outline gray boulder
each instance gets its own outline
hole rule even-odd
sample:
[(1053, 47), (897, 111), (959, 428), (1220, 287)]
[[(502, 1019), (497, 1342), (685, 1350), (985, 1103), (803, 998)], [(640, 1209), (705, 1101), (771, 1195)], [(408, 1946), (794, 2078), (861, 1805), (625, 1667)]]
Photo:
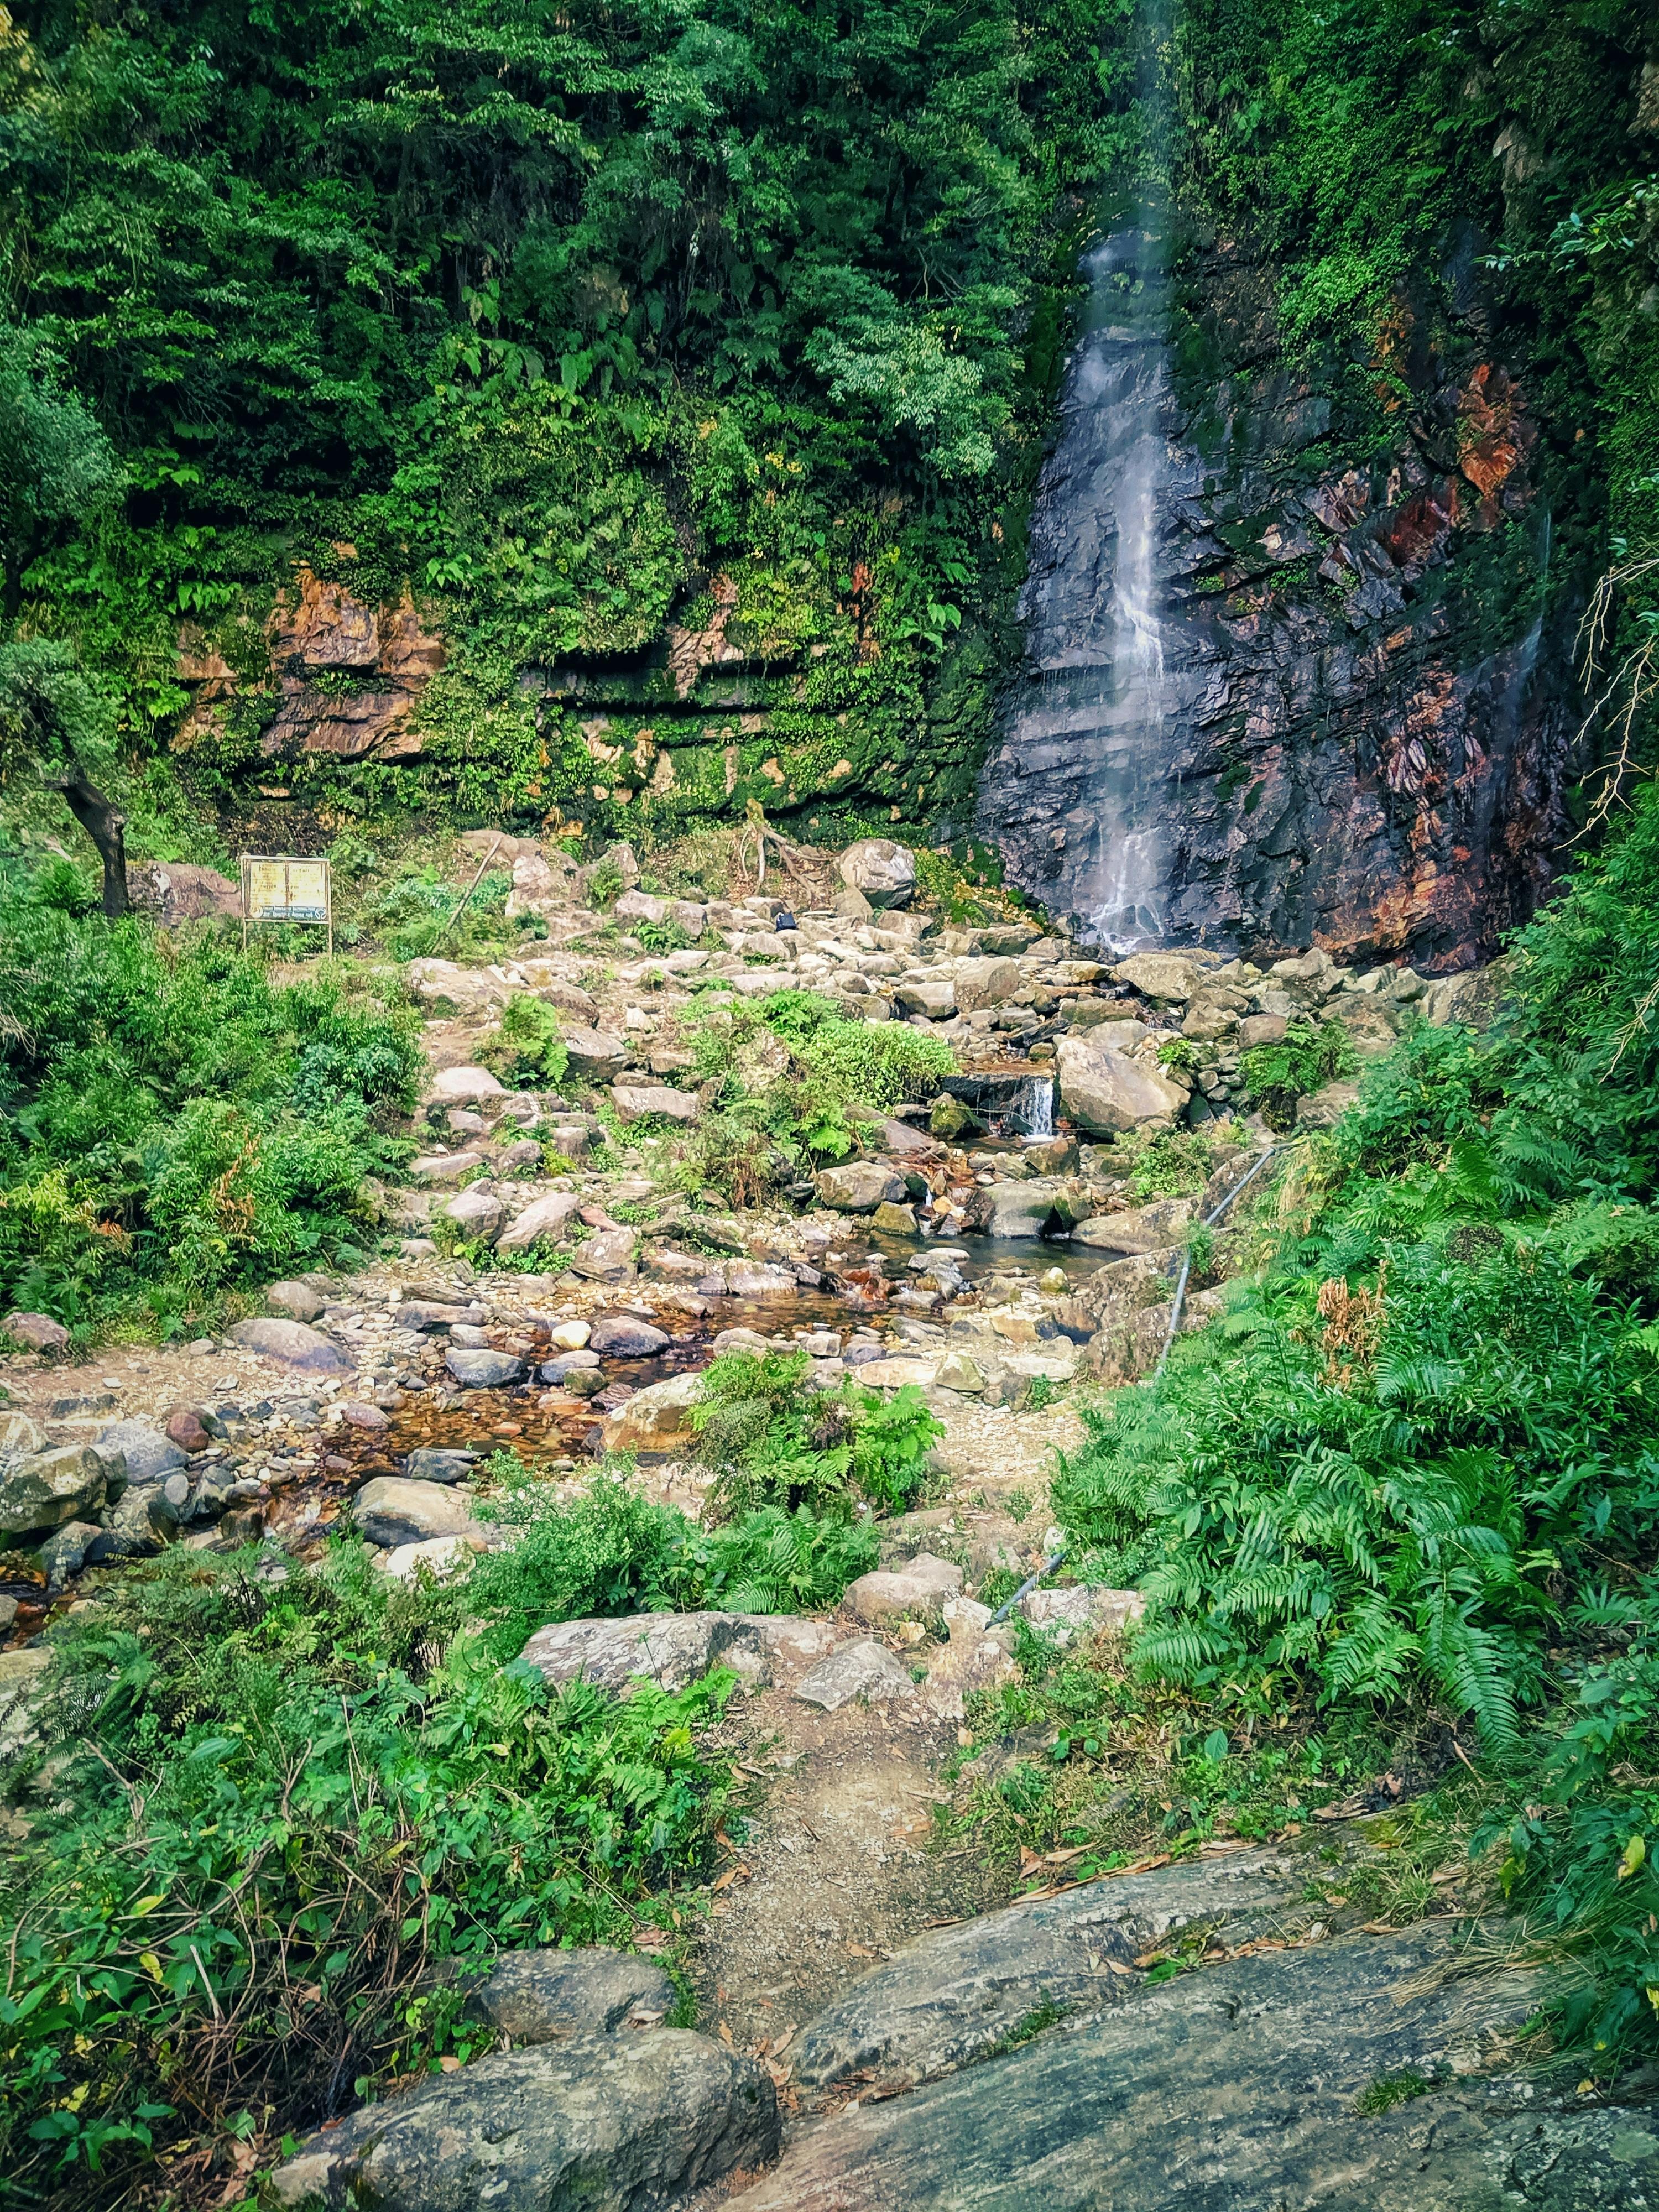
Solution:
[(808, 2026), (798, 2052), (795, 2072), (803, 2081), (819, 2086), (869, 2067), (910, 2083), (930, 2080), (992, 2052), (1024, 2018), (1045, 2003), (1067, 2013), (1096, 2011), (1146, 1994), (1132, 1962), (1193, 1926), (1224, 1928), (1230, 1945), (1261, 1934), (1281, 1937), (1291, 1930), (1294, 1905), (1305, 1887), (1305, 1866), (1291, 1854), (1261, 1850), (1091, 1882), (1049, 1898), (1027, 1900), (921, 1936), (852, 1984)]
[(487, 1244), (493, 1243), (507, 1218), (505, 1203), (492, 1193), (472, 1187), (461, 1192), (443, 1208), (446, 1217), (457, 1226), (464, 1237)]
[(1189, 1199), (1172, 1198), (1156, 1201), (1142, 1208), (1091, 1218), (1077, 1224), (1072, 1231), (1073, 1242), (1131, 1255), (1164, 1251), (1180, 1243), (1196, 1209)]
[(1060, 1101), (1066, 1115), (1083, 1128), (1109, 1133), (1124, 1133), (1148, 1121), (1178, 1115), (1185, 1107), (1188, 1094), (1158, 1071), (1097, 1041), (1103, 1032), (1095, 1030), (1087, 1040), (1068, 1035), (1059, 1041), (1056, 1057)]
[(842, 1645), (809, 1669), (796, 1686), (794, 1694), (799, 1700), (835, 1712), (858, 1696), (877, 1704), (915, 1697), (919, 1686), (889, 1650), (872, 1639), (860, 1639)]
[(39, 1312), (17, 1310), (8, 1314), (0, 1327), (12, 1340), (45, 1356), (63, 1352), (70, 1342), (68, 1328), (51, 1316)]
[(564, 1231), (583, 1201), (579, 1193), (561, 1191), (532, 1202), (510, 1222), (497, 1241), (497, 1249), (505, 1252), (527, 1250), (540, 1239), (556, 1239)]
[(599, 1231), (575, 1249), (571, 1265), (574, 1272), (589, 1280), (616, 1284), (631, 1279), (636, 1273), (634, 1256), (637, 1232), (630, 1228), (622, 1227)]
[(86, 1559), (88, 1548), (103, 1533), (97, 1523), (72, 1519), (58, 1528), (36, 1552), (37, 1563), (46, 1571), (48, 1592), (55, 1594), (62, 1589), (70, 1576), (79, 1572)]
[(601, 1316), (592, 1322), (587, 1348), (592, 1354), (625, 1358), (647, 1358), (666, 1348), (671, 1340), (667, 1333), (645, 1322), (628, 1316)]
[(526, 1373), (525, 1362), (515, 1355), (491, 1349), (458, 1346), (452, 1344), (445, 1354), (445, 1364), (453, 1378), (464, 1389), (501, 1388), (521, 1380)]
[(185, 1466), (188, 1455), (158, 1427), (139, 1419), (125, 1419), (105, 1425), (99, 1432), (96, 1444), (100, 1451), (119, 1453), (125, 1460), (128, 1482), (136, 1486), (158, 1481)]
[(441, 1484), (404, 1477), (376, 1477), (362, 1486), (352, 1502), (351, 1515), (358, 1531), (368, 1543), (388, 1549), (436, 1537), (469, 1534), (474, 1530), (470, 1498)]
[(297, 1321), (257, 1316), (235, 1323), (228, 1333), (232, 1340), (260, 1354), (308, 1373), (325, 1374), (349, 1372), (350, 1362), (331, 1340)]
[(661, 1966), (636, 1954), (598, 1947), (583, 1948), (542, 1948), (506, 1954), (468, 1992), (466, 2010), (519, 2046), (570, 2040), (579, 2035), (613, 2032), (625, 2026), (656, 2027), (677, 2002), (674, 1984)]
[[(772, 2173), (727, 2200), (726, 2212), (1279, 2212), (1316, 2206), (1337, 2212), (1635, 2212), (1653, 2203), (1659, 2137), (1631, 2112), (1558, 2111), (1531, 2078), (1511, 2087), (1461, 2078), (1498, 2062), (1543, 1993), (1537, 1976), (1510, 1971), (1465, 1980), (1450, 1972), (1454, 1941), (1425, 1930), (1255, 1955), (1140, 1990), (1136, 2002), (1075, 2016), (1012, 2051), (899, 2097), (804, 2128)], [(1399, 2082), (1406, 2094), (1381, 2112), (1364, 2109), (1380, 2084)]]
[(755, 1687), (770, 1680), (768, 1638), (756, 1620), (733, 1613), (705, 1611), (678, 1614), (646, 1614), (615, 1619), (585, 1619), (546, 1626), (532, 1635), (520, 1656), (555, 1686), (580, 1679), (612, 1692), (622, 1692), (637, 1680), (649, 1677), (666, 1690), (678, 1690), (717, 1666), (731, 1669)]
[(994, 1237), (1031, 1238), (1037, 1237), (1063, 1206), (1067, 1195), (1063, 1184), (1053, 1178), (1034, 1178), (1000, 1181), (975, 1192), (968, 1205), (965, 1221), (969, 1231)]
[(272, 2178), (273, 2194), (283, 2206), (374, 2207), (377, 2212), (650, 2212), (739, 2167), (757, 2168), (776, 2154), (780, 2125), (772, 2081), (757, 2063), (690, 2031), (659, 2028), (635, 2036), (597, 2035), (491, 2056), (313, 2136)]
[(67, 1446), (27, 1455), (0, 1475), (0, 1540), (33, 1532), (56, 1529), (81, 1518), (103, 1503), (106, 1494), (106, 1470), (98, 1451), (88, 1446)]
[(1297, 1129), (1323, 1129), (1334, 1127), (1359, 1099), (1359, 1086), (1352, 1081), (1335, 1080), (1297, 1100), (1296, 1119)]
[(404, 1470), (405, 1480), (450, 1484), (465, 1481), (480, 1455), (465, 1449), (435, 1447), (422, 1447), (407, 1455)]
[(841, 879), (848, 889), (856, 891), (870, 907), (878, 910), (907, 907), (915, 891), (916, 866), (911, 851), (893, 841), (882, 838), (859, 840), (843, 854), (840, 866)]
[(962, 1012), (1002, 1004), (1018, 989), (1021, 979), (1018, 963), (1010, 957), (979, 957), (958, 960), (954, 971), (956, 1004)]
[(611, 1087), (619, 1121), (625, 1126), (641, 1119), (659, 1117), (683, 1124), (696, 1122), (702, 1109), (696, 1094), (665, 1085), (625, 1085), (618, 1083)]
[(905, 1183), (887, 1162), (880, 1160), (859, 1160), (822, 1170), (815, 1179), (818, 1196), (823, 1205), (844, 1213), (870, 1212), (884, 1202), (899, 1203), (905, 1196)]
[(631, 1055), (629, 1045), (621, 1037), (574, 1024), (563, 1027), (563, 1037), (571, 1073), (579, 1079), (595, 1083), (610, 1081), (624, 1067)]
[(308, 1324), (322, 1312), (325, 1302), (319, 1292), (309, 1284), (298, 1279), (283, 1279), (268, 1285), (264, 1294), (265, 1303), (275, 1313)]

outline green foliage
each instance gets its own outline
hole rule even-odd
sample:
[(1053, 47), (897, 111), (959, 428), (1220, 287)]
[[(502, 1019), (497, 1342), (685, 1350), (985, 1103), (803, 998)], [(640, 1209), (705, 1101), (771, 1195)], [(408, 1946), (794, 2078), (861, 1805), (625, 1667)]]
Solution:
[(681, 1177), (689, 1188), (724, 1188), (741, 1205), (802, 1167), (846, 1156), (854, 1146), (852, 1125), (859, 1115), (931, 1096), (956, 1064), (948, 1046), (904, 1024), (848, 1021), (819, 994), (790, 988), (750, 1000), (732, 1000), (717, 991), (708, 994), (689, 1035), (697, 1076), (709, 1101), (702, 1122), (681, 1146)]
[[(191, 0), (180, 10), (106, 25), (53, 11), (6, 36), (0, 90), (10, 184), (3, 222), (15, 335), (0, 347), (0, 410), (14, 416), (27, 479), (63, 488), (20, 508), (13, 558), (38, 627), (75, 637), (137, 745), (151, 752), (176, 728), (186, 696), (173, 670), (178, 623), (253, 644), (295, 559), (381, 603), (410, 588), (447, 639), (449, 662), (420, 701), (418, 761), (298, 757), (283, 776), (315, 799), (392, 802), (493, 817), (561, 808), (602, 823), (817, 801), (916, 819), (967, 793), (988, 722), (980, 704), (929, 720), (927, 694), (951, 655), (975, 670), (1017, 577), (989, 524), (1035, 465), (1079, 210), (1133, 149), (1133, 62), (1117, 0), (1063, 0), (1035, 26), (999, 0), (944, 18), (903, 0), (849, 23), (749, 0), (686, 13), (437, 6), (411, 0), (252, 20)], [(777, 673), (775, 731), (726, 770), (732, 718), (695, 700), (672, 792), (623, 763), (600, 779), (573, 715), (532, 706), (519, 678), (558, 658), (631, 654), (720, 607), (733, 642)], [(191, 725), (184, 775), (233, 791), (262, 771), (258, 739), (278, 704), (266, 667), (251, 672), (218, 732)], [(125, 496), (101, 507), (97, 422), (126, 473)]]
[(481, 1042), (477, 1057), (511, 1085), (520, 1088), (556, 1088), (568, 1070), (568, 1057), (556, 1012), (548, 1003), (520, 994), (509, 999), (503, 1008), (496, 1031)]
[(122, 1309), (159, 1318), (165, 1328), (224, 1290), (322, 1257), (336, 1239), (361, 1239), (376, 1204), (370, 1182), (402, 1157), (387, 1127), (411, 1106), (420, 1055), (409, 1011), (354, 994), (333, 981), (274, 988), (259, 963), (207, 928), (165, 938), (135, 919), (115, 926), (19, 898), (0, 907), (0, 1297), (87, 1326)]
[(750, 1510), (723, 1528), (703, 1528), (673, 1508), (647, 1500), (619, 1471), (601, 1471), (573, 1502), (556, 1501), (536, 1483), (515, 1482), (495, 1510), (515, 1532), (512, 1548), (481, 1556), (465, 1584), (467, 1603), (490, 1622), (485, 1644), (503, 1662), (516, 1657), (531, 1632), (551, 1620), (711, 1607), (759, 1613), (819, 1609), (835, 1603), (848, 1583), (875, 1564), (879, 1538), (868, 1524), (852, 1525), (844, 1516), (821, 1518), (803, 1504), (790, 1512), (773, 1504)]
[(925, 1480), (927, 1455), (943, 1431), (915, 1386), (906, 1386), (887, 1401), (848, 1380), (837, 1392), (809, 1393), (804, 1387), (809, 1363), (807, 1354), (733, 1350), (717, 1358), (703, 1372), (702, 1397), (691, 1410), (698, 1457), (718, 1472), (710, 1500), (728, 1513), (764, 1505), (847, 1513), (854, 1491), (882, 1510), (902, 1510), (913, 1503)]
[(1352, 1043), (1340, 1024), (1333, 1019), (1316, 1025), (1310, 1020), (1291, 1021), (1282, 1042), (1255, 1046), (1241, 1054), (1240, 1068), (1249, 1103), (1260, 1109), (1270, 1127), (1281, 1132), (1295, 1127), (1295, 1102), (1334, 1080), (1351, 1073), (1357, 1063)]
[(457, 1627), (453, 1596), (387, 1582), (353, 1546), (274, 1583), (252, 1560), (174, 1553), (131, 1571), (92, 1614), (57, 1631), (40, 1747), (7, 1778), (20, 1790), (45, 1759), (55, 1762), (51, 1802), (30, 1798), (28, 1841), (10, 1844), (1, 1881), (12, 1966), (0, 2013), (0, 2150), (13, 2183), (91, 2203), (131, 2190), (147, 2151), (184, 2138), (223, 2143), (251, 2106), (270, 2142), (314, 2124), (341, 2096), (475, 2051), (480, 2039), (428, 1971), (434, 1960), (537, 1944), (625, 1941), (653, 1898), (703, 1872), (726, 1799), (725, 1773), (699, 1755), (695, 1733), (718, 1716), (730, 1676), (668, 1697), (647, 1682), (619, 1704), (580, 1684), (554, 1692), (532, 1669), (503, 1666)]

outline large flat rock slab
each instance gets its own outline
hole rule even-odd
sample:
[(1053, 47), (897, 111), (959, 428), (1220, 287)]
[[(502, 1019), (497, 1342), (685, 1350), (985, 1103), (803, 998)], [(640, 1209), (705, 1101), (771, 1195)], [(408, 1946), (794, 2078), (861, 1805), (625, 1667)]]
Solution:
[(1149, 1994), (1132, 1963), (1151, 1948), (1194, 1927), (1224, 1927), (1230, 1943), (1279, 1931), (1305, 1886), (1307, 1864), (1287, 1853), (1254, 1852), (1091, 1882), (1049, 1898), (1027, 1900), (923, 1936), (860, 1978), (808, 2026), (795, 2063), (798, 2079), (821, 2086), (864, 2069), (912, 2083), (930, 2080), (997, 2050), (1037, 2008), (1048, 2005), (1073, 2014)]
[[(1533, 2083), (1468, 2079), (1502, 2062), (1542, 1993), (1537, 1976), (1516, 1972), (1450, 1978), (1453, 1944), (1445, 1936), (1414, 1931), (1254, 1955), (1142, 1991), (1139, 2000), (1051, 2027), (1019, 2048), (872, 2107), (854, 2106), (802, 2130), (772, 2173), (728, 2200), (729, 2212), (1488, 2212), (1535, 2207), (1542, 2212), (1635, 2212), (1659, 2202), (1659, 2140), (1639, 2113), (1556, 2113)], [(1374, 2115), (1356, 2109), (1379, 2081), (1409, 2075), (1443, 2087)]]
[(314, 2136), (272, 2178), (276, 2202), (285, 2207), (321, 2206), (340, 2212), (648, 2212), (739, 2166), (756, 2167), (776, 2150), (778, 2124), (774, 2085), (757, 2063), (690, 2031), (656, 2028), (635, 2036), (590, 2035), (567, 2045), (550, 2044), (487, 2057), (405, 2096), (357, 2112), (337, 2128)]

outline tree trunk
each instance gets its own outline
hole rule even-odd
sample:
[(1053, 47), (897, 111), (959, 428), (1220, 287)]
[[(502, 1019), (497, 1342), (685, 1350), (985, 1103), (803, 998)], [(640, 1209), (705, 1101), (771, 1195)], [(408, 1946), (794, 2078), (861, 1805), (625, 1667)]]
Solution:
[(64, 779), (60, 786), (67, 805), (95, 846), (103, 865), (102, 906), (105, 915), (112, 921), (129, 912), (124, 836), (125, 818), (109, 799), (84, 776)]

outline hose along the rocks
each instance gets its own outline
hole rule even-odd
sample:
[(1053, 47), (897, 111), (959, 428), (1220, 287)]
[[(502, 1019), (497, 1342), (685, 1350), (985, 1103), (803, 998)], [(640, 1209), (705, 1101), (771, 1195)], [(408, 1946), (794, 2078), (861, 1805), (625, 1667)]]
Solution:
[[(1276, 1144), (1267, 1148), (1243, 1177), (1203, 1218), (1202, 1227), (1213, 1227), (1261, 1171), (1276, 1157), (1292, 1146)], [(1067, 1555), (1064, 1546), (1049, 1557), (992, 1616), (988, 1627), (998, 1626), (1032, 1591), (1064, 1561)], [(1191, 1266), (1190, 1247), (1183, 1256), (1171, 1310), (1171, 1316), (1164, 1346), (1152, 1378), (1154, 1382), (1161, 1376), (1179, 1327)]]

